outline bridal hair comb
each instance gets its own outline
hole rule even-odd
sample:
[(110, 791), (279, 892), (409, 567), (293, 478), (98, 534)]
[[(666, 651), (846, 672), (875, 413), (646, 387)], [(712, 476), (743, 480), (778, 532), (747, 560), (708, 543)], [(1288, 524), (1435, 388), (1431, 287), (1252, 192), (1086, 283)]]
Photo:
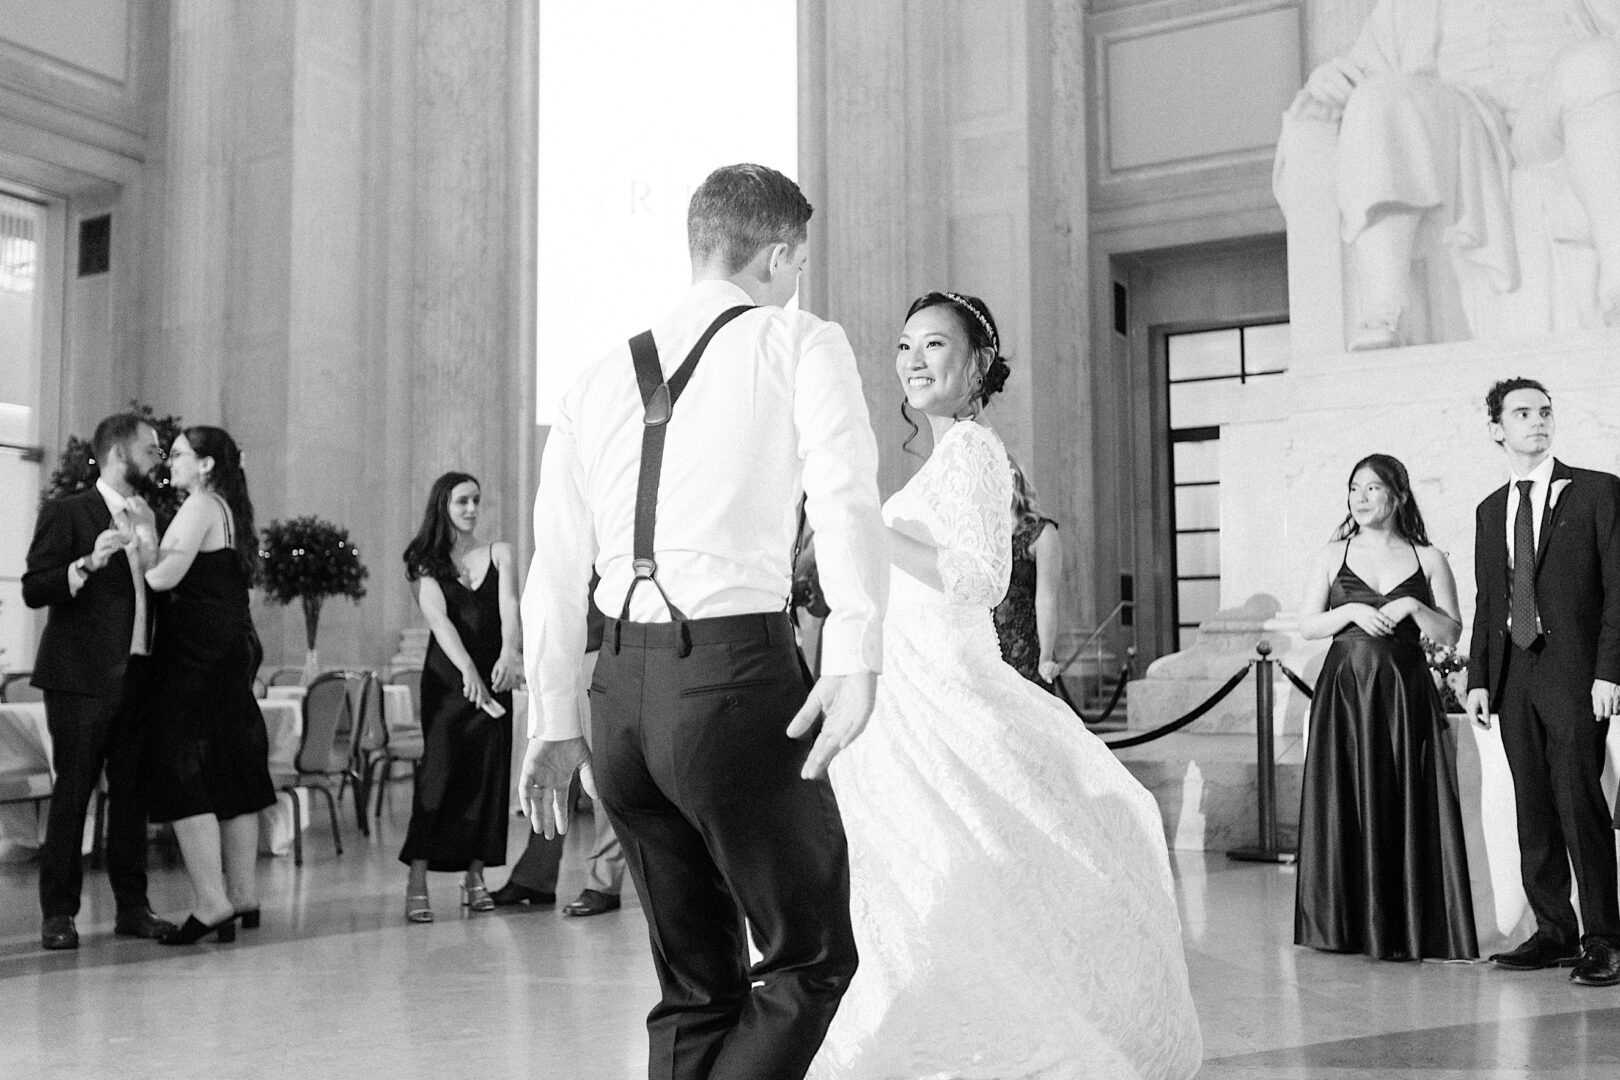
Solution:
[(990, 341), (993, 351), (999, 353), (999, 345), (998, 336), (986, 316), (974, 305), (961, 295), (951, 292), (945, 292), (944, 295), (960, 307), (970, 312), (984, 329)]

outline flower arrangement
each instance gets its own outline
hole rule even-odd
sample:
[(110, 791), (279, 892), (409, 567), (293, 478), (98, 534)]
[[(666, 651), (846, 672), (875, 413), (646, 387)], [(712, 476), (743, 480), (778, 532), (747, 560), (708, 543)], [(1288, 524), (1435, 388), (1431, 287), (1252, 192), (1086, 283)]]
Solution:
[[(45, 503), (86, 490), (94, 486), (100, 474), (91, 442), (71, 434), (41, 495), (41, 502)], [(153, 476), (151, 487), (140, 492), (151, 504), (161, 520), (168, 520), (178, 508), (181, 498), (179, 492), (170, 484), (167, 466), (162, 464)], [(156, 430), (160, 446), (167, 451), (184, 426), (180, 417), (172, 415), (157, 417), (152, 406), (131, 400), (127, 410), (140, 416)]]
[(1457, 651), (1454, 647), (1440, 644), (1424, 635), (1422, 644), (1428, 664), (1439, 691), (1444, 708), (1447, 713), (1460, 713), (1464, 711), (1463, 700), (1465, 689), (1458, 686), (1458, 676), (1465, 674), (1468, 666), (1468, 658)]
[(369, 574), (345, 529), (311, 515), (284, 521), (274, 520), (262, 529), (259, 582), (269, 600), (283, 605), (299, 599), (304, 611), (308, 656), (306, 665), (313, 675), (320, 610), (326, 597), (345, 596), (356, 602), (367, 594), (363, 582)]

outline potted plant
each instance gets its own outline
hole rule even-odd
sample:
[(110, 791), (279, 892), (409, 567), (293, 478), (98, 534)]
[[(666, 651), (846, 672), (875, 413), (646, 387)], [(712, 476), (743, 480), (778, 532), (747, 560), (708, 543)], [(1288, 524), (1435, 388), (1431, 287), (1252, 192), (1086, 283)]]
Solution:
[(273, 521), (262, 530), (259, 582), (269, 600), (283, 605), (299, 599), (304, 610), (307, 652), (303, 679), (307, 685), (318, 673), (317, 640), (320, 612), (325, 598), (343, 595), (356, 602), (366, 594), (363, 583), (368, 574), (345, 529), (311, 515), (284, 521)]

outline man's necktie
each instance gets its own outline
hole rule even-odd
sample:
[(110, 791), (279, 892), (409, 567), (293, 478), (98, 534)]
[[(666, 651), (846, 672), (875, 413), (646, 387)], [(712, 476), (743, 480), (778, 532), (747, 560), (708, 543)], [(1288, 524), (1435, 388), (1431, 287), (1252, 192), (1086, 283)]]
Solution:
[(1531, 492), (1533, 481), (1521, 480), (1516, 483), (1520, 493), (1514, 532), (1514, 562), (1511, 605), (1512, 641), (1521, 649), (1530, 649), (1538, 636), (1538, 619), (1535, 594), (1535, 563), (1536, 557)]

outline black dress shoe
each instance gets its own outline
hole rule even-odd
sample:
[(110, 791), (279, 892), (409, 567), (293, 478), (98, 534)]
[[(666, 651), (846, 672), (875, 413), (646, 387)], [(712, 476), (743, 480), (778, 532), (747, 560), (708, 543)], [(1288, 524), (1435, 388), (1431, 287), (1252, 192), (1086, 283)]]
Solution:
[(178, 928), (174, 924), (157, 916), (148, 908), (121, 910), (115, 918), (114, 933), (119, 936), (152, 939), (161, 939), (165, 933), (171, 933)]
[(229, 943), (235, 940), (236, 933), (236, 917), (234, 913), (217, 924), (204, 924), (194, 915), (189, 915), (184, 925), (178, 928), (172, 927), (158, 938), (160, 944), (168, 946), (191, 945), (212, 934), (219, 943)]
[(1578, 945), (1558, 943), (1538, 932), (1518, 947), (1510, 951), (1489, 956), (1489, 960), (1498, 966), (1511, 970), (1536, 970), (1551, 967), (1568, 967), (1574, 965), (1581, 957)]
[(1585, 946), (1581, 957), (1570, 974), (1570, 980), (1580, 985), (1599, 987), (1620, 984), (1620, 951), (1602, 942), (1591, 942)]
[(45, 917), (42, 924), (41, 941), (42, 947), (47, 950), (70, 950), (79, 948), (79, 939), (72, 916)]
[(506, 884), (488, 894), (496, 907), (511, 906), (526, 903), (536, 906), (551, 905), (556, 901), (555, 893), (537, 890), (509, 881)]
[(562, 908), (565, 915), (579, 917), (593, 916), (618, 910), (621, 906), (621, 900), (619, 896), (585, 888), (576, 900)]

